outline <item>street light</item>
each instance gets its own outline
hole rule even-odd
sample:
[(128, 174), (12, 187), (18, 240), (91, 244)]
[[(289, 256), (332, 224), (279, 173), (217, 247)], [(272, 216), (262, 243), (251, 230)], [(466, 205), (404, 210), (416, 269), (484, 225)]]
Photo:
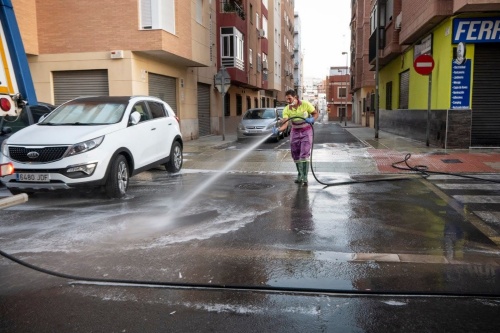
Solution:
[(347, 72), (348, 70), (348, 52), (342, 52), (342, 55), (346, 55), (346, 66), (345, 79), (346, 83), (345, 94), (345, 100), (344, 115), (344, 125), (347, 126), (347, 98), (348, 80)]

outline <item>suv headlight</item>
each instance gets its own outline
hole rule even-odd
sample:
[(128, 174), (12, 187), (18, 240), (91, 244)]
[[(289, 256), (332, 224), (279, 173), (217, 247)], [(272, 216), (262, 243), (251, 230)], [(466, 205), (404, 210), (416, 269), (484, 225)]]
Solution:
[(87, 152), (98, 147), (102, 142), (104, 138), (104, 136), (100, 136), (102, 137), (95, 138), (84, 142), (78, 143), (70, 147), (70, 148), (66, 154), (66, 156), (71, 156)]
[(7, 140), (5, 140), (2, 142), (2, 146), (0, 150), (5, 157), (9, 157), (9, 147), (7, 145)]

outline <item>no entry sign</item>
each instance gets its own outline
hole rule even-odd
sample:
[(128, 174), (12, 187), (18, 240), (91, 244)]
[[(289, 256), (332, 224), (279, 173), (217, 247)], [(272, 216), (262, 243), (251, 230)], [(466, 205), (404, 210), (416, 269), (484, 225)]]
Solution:
[(423, 75), (427, 75), (431, 74), (435, 64), (433, 59), (432, 56), (426, 54), (422, 54), (417, 57), (414, 61), (414, 68), (417, 73)]

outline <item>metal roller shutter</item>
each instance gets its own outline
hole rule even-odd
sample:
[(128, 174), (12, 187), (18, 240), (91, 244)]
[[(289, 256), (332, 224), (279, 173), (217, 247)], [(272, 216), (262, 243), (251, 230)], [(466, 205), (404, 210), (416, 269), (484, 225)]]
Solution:
[(211, 133), (210, 118), (210, 85), (198, 83), (197, 87), (198, 95), (198, 118), (199, 132), (199, 136), (204, 136), (212, 134)]
[[(399, 104), (398, 108), (401, 109), (408, 109), (409, 105), (409, 88), (410, 76), (410, 72), (411, 71), (407, 70), (401, 73), (400, 74), (400, 78), (399, 87), (400, 91), (399, 100)], [(375, 110), (375, 103), (374, 98), (373, 96), (372, 101), (373, 105), (371, 106), (371, 110)]]
[(498, 99), (498, 93), (500, 90), (500, 80), (498, 80), (499, 71), (498, 66), (498, 59), (500, 59), (500, 44), (496, 43), (488, 43), (486, 44), (475, 44), (475, 50), (472, 101), (472, 115), (471, 138), (471, 145), (475, 147), (500, 147), (500, 111)]
[(71, 99), (82, 96), (94, 96), (98, 95), (109, 96), (109, 87), (107, 70), (77, 70), (75, 71), (57, 71), (53, 72), (54, 90), (54, 104), (59, 105)]
[(156, 74), (150, 73), (148, 74), (149, 81), (148, 87), (149, 91), (149, 95), (157, 97), (168, 103), (173, 110), (179, 116), (177, 112), (177, 99), (176, 78)]

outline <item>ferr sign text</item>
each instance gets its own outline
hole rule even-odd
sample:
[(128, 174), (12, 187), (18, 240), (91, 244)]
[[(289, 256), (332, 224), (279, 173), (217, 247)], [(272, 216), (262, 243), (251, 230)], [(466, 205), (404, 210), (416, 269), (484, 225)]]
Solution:
[(500, 42), (500, 17), (496, 18), (457, 18), (453, 20), (453, 31), (452, 44), (458, 44), (459, 42), (470, 43), (485, 43)]

